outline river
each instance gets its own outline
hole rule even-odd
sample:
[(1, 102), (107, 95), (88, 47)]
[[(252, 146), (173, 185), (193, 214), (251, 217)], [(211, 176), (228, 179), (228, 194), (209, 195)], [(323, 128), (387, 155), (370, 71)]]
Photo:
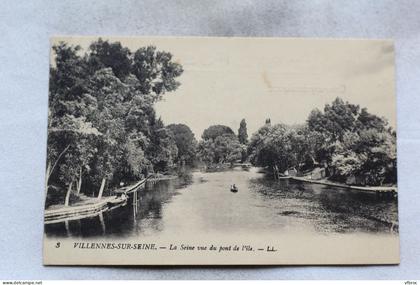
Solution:
[[(68, 222), (46, 225), (45, 232), (48, 237), (119, 237), (126, 238), (192, 235), (199, 233), (220, 234), (228, 233), (232, 235), (250, 232), (255, 233), (301, 233), (317, 235), (326, 235), (330, 233), (358, 233), (395, 235), (398, 231), (397, 200), (380, 198), (372, 194), (352, 190), (314, 184), (295, 182), (286, 180), (274, 181), (254, 168), (246, 170), (239, 167), (227, 171), (210, 173), (200, 172), (188, 172), (176, 179), (150, 183), (139, 192), (137, 207), (133, 206), (132, 197), (126, 206), (106, 212), (102, 215)], [(232, 193), (229, 188), (234, 182), (240, 191)]]

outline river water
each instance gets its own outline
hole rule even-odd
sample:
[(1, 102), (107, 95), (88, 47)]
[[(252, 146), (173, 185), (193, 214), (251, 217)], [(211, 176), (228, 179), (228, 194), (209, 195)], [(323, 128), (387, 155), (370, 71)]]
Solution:
[[(67, 222), (45, 225), (45, 234), (50, 237), (114, 237), (128, 238), (191, 235), (199, 233), (220, 234), (228, 233), (231, 235), (247, 233), (286, 233), (304, 232), (305, 234), (322, 235), (333, 233), (358, 233), (395, 235), (398, 231), (397, 200), (380, 198), (373, 194), (321, 185), (296, 182), (286, 180), (274, 181), (254, 168), (246, 170), (238, 167), (227, 171), (210, 173), (198, 172), (188, 172), (176, 179), (150, 183), (139, 192), (137, 206), (133, 205), (133, 198), (123, 207), (103, 213), (103, 215)], [(230, 192), (230, 185), (235, 183), (240, 190), (236, 193)]]

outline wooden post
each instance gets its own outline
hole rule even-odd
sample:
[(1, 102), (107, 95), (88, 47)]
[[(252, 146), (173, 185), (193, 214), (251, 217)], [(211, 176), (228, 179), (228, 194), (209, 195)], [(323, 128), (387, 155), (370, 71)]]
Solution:
[(65, 206), (68, 206), (69, 204), (70, 195), (72, 188), (73, 181), (69, 184), (65, 199)]
[(105, 176), (102, 180), (101, 185), (97, 199), (101, 199), (102, 197), (103, 192), (105, 185), (106, 179)]
[(133, 199), (132, 203), (133, 209), (133, 219), (136, 220), (136, 203), (135, 205), (136, 201), (135, 193), (136, 193), (135, 191), (133, 194)]
[(99, 218), (103, 234), (104, 236), (106, 233), (106, 229), (104, 219), (103, 214), (101, 211), (99, 214)]
[(71, 237), (71, 233), (69, 225), (69, 221), (67, 220), (64, 221), (65, 225), (66, 233), (68, 237)]
[(137, 213), (136, 208), (136, 191), (134, 191), (133, 194), (133, 210), (136, 214)]

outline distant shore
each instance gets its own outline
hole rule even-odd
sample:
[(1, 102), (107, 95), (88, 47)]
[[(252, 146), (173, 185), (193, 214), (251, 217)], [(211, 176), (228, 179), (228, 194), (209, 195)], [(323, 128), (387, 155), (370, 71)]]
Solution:
[(283, 177), (283, 179), (289, 179), (297, 181), (305, 182), (309, 183), (320, 184), (324, 185), (337, 187), (350, 189), (364, 191), (368, 192), (383, 193), (392, 193), (397, 194), (398, 190), (397, 186), (361, 186), (349, 185), (342, 183), (332, 182), (326, 179), (315, 180), (306, 177), (286, 176), (287, 177)]

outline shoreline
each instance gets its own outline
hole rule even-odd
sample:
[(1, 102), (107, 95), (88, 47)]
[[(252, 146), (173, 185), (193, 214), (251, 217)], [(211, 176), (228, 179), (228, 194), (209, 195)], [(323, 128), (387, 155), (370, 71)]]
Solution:
[(348, 185), (343, 183), (331, 182), (325, 179), (315, 180), (303, 177), (287, 176), (280, 178), (283, 179), (290, 179), (296, 181), (304, 182), (323, 185), (343, 188), (362, 191), (368, 192), (381, 193), (390, 193), (397, 194), (398, 190), (397, 186), (360, 186)]
[(147, 182), (153, 182), (166, 180), (170, 180), (175, 179), (179, 177), (178, 175), (162, 175), (164, 176), (154, 178), (152, 177), (147, 179)]
[[(50, 210), (46, 209), (44, 212), (44, 224), (50, 224), (62, 222), (84, 218), (98, 215), (108, 209), (109, 207), (108, 203), (116, 201), (116, 196), (108, 196), (110, 197), (105, 197), (99, 200), (95, 203), (88, 203), (79, 205), (71, 206), (65, 206)], [(93, 198), (90, 200), (86, 200), (89, 202), (97, 198)]]
[[(91, 198), (84, 200), (80, 202), (75, 205), (70, 206), (60, 205), (55, 205), (50, 209), (44, 209), (44, 224), (49, 224), (61, 222), (94, 216), (98, 215), (106, 211), (114, 209), (126, 204), (128, 198), (115, 195), (99, 198)], [(114, 193), (122, 193), (126, 195), (133, 192), (137, 191), (139, 187), (143, 186), (148, 179), (143, 179), (132, 185), (113, 190)]]

